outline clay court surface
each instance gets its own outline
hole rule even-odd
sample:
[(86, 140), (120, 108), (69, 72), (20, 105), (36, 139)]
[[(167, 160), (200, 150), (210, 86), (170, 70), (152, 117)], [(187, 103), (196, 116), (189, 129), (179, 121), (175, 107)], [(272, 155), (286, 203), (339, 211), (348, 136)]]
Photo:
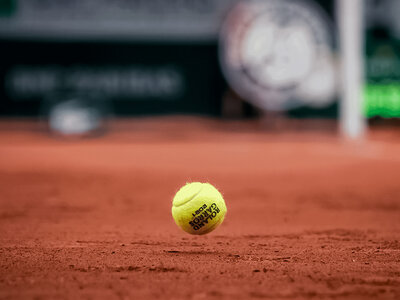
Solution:
[[(288, 131), (276, 133), (263, 130), (255, 123), (227, 122), (194, 118), (162, 118), (114, 122), (104, 137), (80, 140), (66, 140), (48, 136), (42, 126), (31, 122), (0, 121), (0, 299), (280, 299), (400, 299), (400, 132), (389, 130), (373, 131), (365, 142), (349, 143), (342, 140), (331, 130)], [(217, 230), (206, 236), (190, 236), (176, 226), (170, 214), (172, 197), (178, 189), (188, 181), (206, 181), (215, 185), (224, 195), (229, 210), (225, 221)]]

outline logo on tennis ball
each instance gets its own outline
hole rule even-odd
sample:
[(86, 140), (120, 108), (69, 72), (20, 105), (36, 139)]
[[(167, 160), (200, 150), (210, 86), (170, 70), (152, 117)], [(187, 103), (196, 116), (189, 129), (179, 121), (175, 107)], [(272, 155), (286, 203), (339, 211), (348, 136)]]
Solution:
[(198, 230), (206, 224), (208, 224), (208, 221), (211, 220), (216, 217), (219, 212), (220, 214), (220, 210), (216, 204), (217, 203), (212, 203), (210, 207), (208, 209), (206, 203), (202, 206), (192, 214), (194, 218), (193, 220), (188, 223), (192, 226), (193, 230)]

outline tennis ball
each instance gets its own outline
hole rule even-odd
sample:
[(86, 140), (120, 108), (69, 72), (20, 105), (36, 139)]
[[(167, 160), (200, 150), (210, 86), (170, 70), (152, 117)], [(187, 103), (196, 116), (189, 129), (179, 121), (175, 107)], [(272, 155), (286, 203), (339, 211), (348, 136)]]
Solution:
[(191, 234), (200, 235), (211, 232), (223, 222), (227, 210), (224, 199), (219, 191), (215, 187), (208, 183), (192, 182), (194, 183), (188, 183), (177, 192), (173, 200), (172, 211), (172, 215), (177, 225), (185, 231)]

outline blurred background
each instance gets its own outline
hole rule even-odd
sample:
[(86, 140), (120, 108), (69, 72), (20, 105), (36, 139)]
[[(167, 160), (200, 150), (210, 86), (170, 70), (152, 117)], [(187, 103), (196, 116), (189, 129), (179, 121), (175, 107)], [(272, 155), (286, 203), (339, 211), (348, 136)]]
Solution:
[[(0, 114), (1, 118), (28, 117), (44, 119), (52, 130), (70, 134), (81, 134), (100, 127), (106, 118), (166, 115), (196, 115), (238, 119), (261, 118), (276, 127), (276, 120), (294, 120), (313, 119), (336, 121), (339, 117), (341, 67), (340, 35), (339, 20), (338, 1), (330, 0), (285, 1), (191, 0), (104, 1), (84, 0), (59, 1), (43, 0), (0, 0)], [(364, 80), (361, 113), (373, 125), (385, 123), (389, 117), (391, 126), (400, 115), (400, 22), (398, 18), (400, 5), (397, 0), (361, 0), (362, 11), (350, 12), (362, 15), (362, 58)]]
[[(400, 188), (399, 184), (400, 154), (400, 0), (0, 0), (0, 298), (70, 299), (222, 299), (286, 298), (293, 299), (355, 299), (400, 298)], [(171, 215), (171, 198), (185, 182), (210, 182), (222, 192), (228, 208), (227, 217), (215, 233), (202, 237), (188, 235), (175, 225)]]

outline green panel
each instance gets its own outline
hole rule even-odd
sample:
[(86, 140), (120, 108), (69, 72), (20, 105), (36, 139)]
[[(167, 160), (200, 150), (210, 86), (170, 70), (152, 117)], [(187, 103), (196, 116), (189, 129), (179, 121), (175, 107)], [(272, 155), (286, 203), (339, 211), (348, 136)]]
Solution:
[(400, 83), (394, 83), (392, 84), (369, 84), (365, 86), (364, 93), (364, 115), (367, 117), (373, 117), (380, 116), (385, 118), (389, 118), (400, 117)]
[(364, 111), (364, 115), (369, 118), (373, 117), (394, 118), (400, 117), (400, 41), (389, 35), (387, 31), (380, 28), (367, 32), (366, 55), (365, 69), (366, 71), (366, 84), (364, 90), (364, 101), (363, 105)]

